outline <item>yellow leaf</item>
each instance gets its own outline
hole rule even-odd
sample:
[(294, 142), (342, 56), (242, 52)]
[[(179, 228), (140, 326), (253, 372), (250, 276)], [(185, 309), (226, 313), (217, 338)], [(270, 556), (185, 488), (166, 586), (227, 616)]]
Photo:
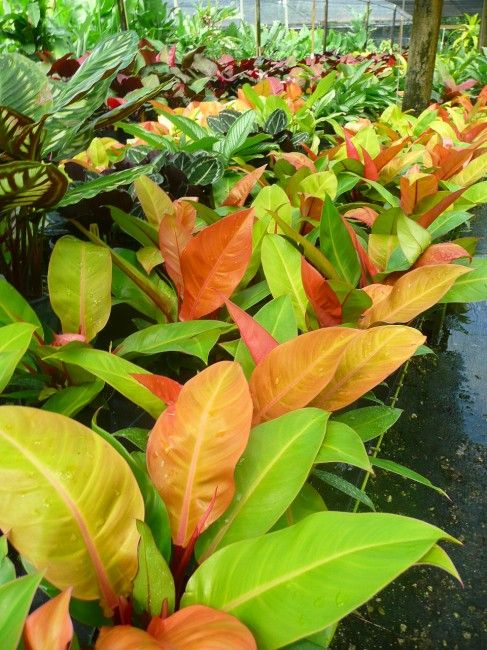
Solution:
[(165, 214), (169, 214), (173, 215), (175, 211), (173, 204), (169, 196), (153, 181), (149, 177), (142, 175), (137, 178), (134, 183), (135, 190), (145, 215), (149, 223), (158, 228), (162, 219)]

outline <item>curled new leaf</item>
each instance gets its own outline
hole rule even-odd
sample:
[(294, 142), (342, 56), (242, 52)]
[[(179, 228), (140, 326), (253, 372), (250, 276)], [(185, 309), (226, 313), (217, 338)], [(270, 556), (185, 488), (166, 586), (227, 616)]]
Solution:
[(73, 596), (87, 600), (101, 599), (107, 610), (114, 608), (118, 601), (117, 596), (129, 594), (137, 566), (137, 548), (138, 536), (135, 521), (144, 517), (143, 500), (135, 478), (125, 460), (104, 440), (88, 428), (62, 415), (25, 407), (1, 406), (0, 411), (0, 528), (8, 531), (8, 540), (34, 567), (43, 570), (46, 579), (59, 589), (73, 586)]
[(184, 289), (184, 296), (180, 314), (181, 320), (193, 320), (210, 313), (222, 305), (224, 297), (229, 297), (242, 279), (251, 257), (252, 249), (252, 232), (253, 210), (244, 210), (226, 217), (206, 228), (190, 241), (181, 255), (181, 267)]
[(346, 348), (356, 336), (361, 335), (358, 329), (334, 327), (306, 333), (277, 347), (255, 368), (250, 381), (250, 388), (254, 406), (254, 422), (256, 423), (277, 417), (289, 411), (306, 406), (321, 392), (332, 378)]
[(73, 636), (73, 625), (69, 613), (69, 603), (71, 595), (71, 588), (69, 588), (34, 611), (27, 619), (24, 628), (23, 635), (23, 639), (25, 650), (66, 650)]
[(236, 464), (246, 446), (250, 430), (252, 411), (252, 404), (247, 383), (239, 365), (231, 362), (221, 362), (213, 365), (198, 374), (185, 384), (174, 406), (169, 407), (158, 419), (151, 433), (147, 449), (147, 464), (151, 478), (168, 508), (173, 539), (177, 546), (187, 546), (193, 534), (217, 519), (229, 505), (235, 489), (233, 476)]

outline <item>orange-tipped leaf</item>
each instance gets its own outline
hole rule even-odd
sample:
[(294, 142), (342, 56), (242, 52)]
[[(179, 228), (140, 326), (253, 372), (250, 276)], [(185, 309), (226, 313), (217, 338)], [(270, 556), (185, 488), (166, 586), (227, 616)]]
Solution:
[(162, 216), (159, 228), (159, 245), (167, 273), (173, 281), (180, 297), (183, 291), (183, 279), (181, 269), (181, 256), (183, 251), (190, 240), (195, 226), (196, 216), (196, 210), (190, 203), (183, 201), (173, 203), (174, 211), (166, 213)]
[(255, 319), (229, 300), (225, 299), (225, 303), (230, 315), (238, 327), (242, 338), (250, 353), (255, 364), (258, 365), (273, 349), (279, 345), (278, 341), (261, 325)]
[(72, 589), (68, 588), (30, 614), (26, 620), (23, 632), (23, 639), (25, 650), (66, 650), (71, 642), (73, 635), (73, 625), (69, 613), (69, 605)]
[(301, 263), (301, 275), (304, 289), (316, 315), (320, 327), (329, 327), (338, 325), (342, 323), (342, 306), (337, 296), (330, 286), (325, 278), (310, 264), (302, 256)]

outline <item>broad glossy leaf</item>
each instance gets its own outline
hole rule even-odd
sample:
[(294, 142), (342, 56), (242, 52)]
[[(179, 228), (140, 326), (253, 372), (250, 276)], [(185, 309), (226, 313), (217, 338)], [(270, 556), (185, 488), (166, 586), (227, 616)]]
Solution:
[(47, 359), (58, 360), (82, 368), (110, 385), (127, 398), (148, 412), (156, 419), (165, 407), (163, 402), (135, 379), (131, 375), (148, 373), (144, 369), (128, 361), (108, 352), (85, 347), (65, 347)]
[(162, 220), (165, 215), (174, 215), (175, 211), (172, 201), (165, 191), (151, 179), (145, 175), (140, 175), (134, 182), (134, 186), (136, 194), (148, 222), (154, 227), (158, 229)]
[(434, 244), (428, 247), (415, 263), (416, 268), (423, 266), (445, 263), (448, 264), (456, 259), (465, 258), (469, 258), (470, 254), (461, 246), (453, 242), (444, 242), (446, 243)]
[(221, 321), (201, 320), (187, 322), (156, 325), (151, 326), (130, 335), (122, 341), (121, 345), (116, 348), (115, 352), (120, 356), (129, 358), (148, 355), (159, 354), (172, 351), (195, 356), (207, 363), (209, 352), (216, 343), (220, 335), (230, 330), (232, 326)]
[(443, 297), (440, 301), (445, 303), (468, 302), (475, 302), (487, 300), (487, 259), (483, 258), (474, 258), (471, 263), (467, 268), (472, 269), (470, 273), (458, 277), (453, 285)]
[(339, 620), (365, 602), (427, 553), (439, 539), (453, 539), (438, 528), (421, 521), (389, 514), (355, 514), (336, 512), (323, 512), (311, 516), (292, 527), (250, 540), (239, 542), (222, 549), (200, 566), (189, 581), (182, 603), (183, 607), (196, 603), (206, 604), (238, 617), (253, 633), (260, 650), (273, 650), (323, 629)]
[(346, 349), (356, 337), (361, 336), (357, 329), (333, 327), (304, 334), (275, 348), (253, 372), (250, 382), (250, 388), (254, 405), (254, 422), (256, 423), (277, 417), (289, 411), (306, 406), (320, 393), (331, 380)]
[(50, 600), (30, 614), (26, 620), (22, 637), (25, 646), (25, 650), (66, 650), (71, 642), (73, 635), (73, 625), (69, 613), (69, 604), (71, 596), (71, 588), (69, 588)]
[(4, 535), (0, 535), (0, 586), (15, 579), (16, 577), (16, 571), (14, 565), (8, 556), (8, 548), (7, 539)]
[(132, 237), (144, 247), (153, 246), (158, 246), (158, 233), (156, 228), (141, 218), (128, 214), (119, 209), (112, 206), (110, 209), (110, 214), (117, 225), (125, 232)]
[(187, 382), (183, 388), (175, 405), (166, 410), (157, 421), (149, 440), (147, 451), (147, 463), (150, 475), (169, 511), (173, 541), (179, 546), (186, 546), (197, 529), (206, 527), (218, 518), (226, 509), (231, 501), (235, 489), (233, 476), (236, 465), (246, 446), (249, 434), (252, 414), (252, 406), (247, 383), (239, 365), (231, 362), (219, 362), (207, 368)]
[(336, 474), (316, 468), (313, 472), (313, 476), (320, 480), (326, 485), (331, 487), (341, 492), (359, 503), (361, 503), (371, 510), (375, 512), (375, 507), (369, 496), (361, 489), (359, 488), (353, 483)]
[(324, 255), (329, 259), (336, 269), (341, 279), (347, 282), (352, 286), (356, 285), (360, 276), (361, 271), (358, 256), (349, 233), (338, 211), (334, 206), (328, 195), (325, 199), (320, 224), (320, 248)]
[(36, 313), (22, 295), (10, 284), (2, 278), (0, 278), (0, 325), (5, 325), (11, 323), (20, 322), (31, 323), (42, 333), (42, 326)]
[(361, 438), (364, 443), (382, 434), (392, 427), (402, 414), (402, 410), (387, 406), (369, 406), (341, 413), (334, 416), (334, 421), (346, 424), (352, 428)]
[(327, 197), (335, 198), (337, 191), (338, 184), (336, 175), (330, 171), (325, 171), (312, 174), (303, 179), (300, 184), (301, 190), (304, 194), (323, 200)]
[(417, 349), (427, 339), (418, 330), (404, 326), (384, 326), (370, 329), (350, 341), (345, 352), (341, 357), (332, 379), (313, 401), (312, 405), (331, 411), (340, 409), (352, 403), (380, 383), (412, 356)]
[(184, 249), (191, 239), (196, 220), (196, 210), (190, 203), (183, 201), (179, 201), (174, 203), (173, 211), (164, 213), (160, 221), (159, 228), (159, 245), (167, 273), (173, 281), (180, 296), (184, 293), (183, 279), (181, 267), (181, 256)]
[[(283, 295), (278, 298), (270, 300), (255, 314), (254, 319), (268, 331), (272, 338), (279, 343), (283, 343), (294, 338), (298, 335), (297, 325), (291, 300), (288, 295)], [(246, 345), (242, 339), (238, 342), (235, 354), (235, 360), (241, 365), (245, 375), (248, 379), (256, 366)]]
[(0, 165), (0, 211), (21, 207), (47, 208), (56, 205), (65, 194), (68, 184), (68, 179), (54, 164), (30, 161), (14, 161)]
[(140, 537), (138, 552), (138, 570), (134, 580), (132, 597), (135, 609), (138, 613), (146, 612), (153, 616), (160, 616), (163, 611), (163, 606), (166, 602), (167, 612), (173, 612), (175, 601), (175, 592), (174, 581), (170, 570), (165, 560), (156, 545), (150, 528), (143, 521), (137, 521), (137, 527)]
[[(0, 483), (5, 489), (0, 494), (0, 527), (9, 531), (8, 537), (13, 546), (35, 566), (43, 570), (46, 578), (59, 589), (73, 586), (73, 596), (88, 600), (101, 599), (107, 610), (116, 607), (118, 595), (128, 595), (137, 566), (136, 553), (138, 537), (134, 519), (144, 517), (143, 501), (135, 479), (126, 462), (101, 438), (84, 426), (63, 416), (25, 407), (2, 406), (0, 410)], [(80, 463), (80, 458), (90, 459)]]
[(283, 295), (290, 295), (299, 329), (306, 330), (305, 315), (308, 301), (304, 289), (301, 277), (301, 257), (299, 251), (280, 235), (266, 234), (262, 244), (262, 264), (265, 276), (273, 297), (276, 298)]
[(263, 165), (246, 174), (241, 178), (237, 182), (231, 189), (224, 201), (222, 205), (243, 207), (248, 196), (263, 174), (267, 166)]
[(29, 323), (18, 322), (0, 327), (0, 394), (8, 384), (17, 366), (28, 348), (36, 327)]
[(133, 377), (144, 386), (157, 396), (164, 402), (169, 405), (177, 401), (177, 399), (182, 389), (182, 384), (168, 377), (155, 374), (134, 374)]
[(454, 192), (447, 192), (443, 197), (441, 192), (434, 196), (440, 199), (431, 207), (421, 214), (421, 215), (418, 219), (418, 223), (425, 228), (427, 228), (459, 198), (465, 189), (461, 189)]
[(235, 304), (228, 300), (225, 300), (225, 304), (230, 315), (238, 327), (243, 341), (250, 353), (255, 364), (257, 365), (262, 362), (267, 355), (280, 343), (255, 319)]
[(213, 650), (258, 650), (250, 631), (236, 618), (223, 612), (200, 605), (193, 605), (177, 612), (168, 618), (151, 624), (150, 628), (152, 636), (146, 632), (127, 626), (119, 626), (112, 628), (104, 628), (96, 645), (96, 650), (201, 650), (205, 648)]
[(302, 256), (301, 261), (301, 275), (303, 284), (306, 294), (309, 299), (317, 318), (320, 327), (328, 327), (338, 325), (342, 323), (342, 306), (339, 299), (325, 278), (310, 264)]
[(59, 413), (69, 417), (73, 417), (96, 397), (104, 387), (104, 382), (99, 379), (95, 379), (95, 381), (75, 386), (68, 386), (59, 390), (46, 400), (42, 405), (42, 409), (47, 411)]
[(244, 210), (228, 216), (204, 229), (188, 243), (181, 256), (181, 268), (183, 280), (184, 294), (180, 315), (181, 320), (194, 320), (213, 311), (222, 305), (224, 297), (230, 297), (244, 275), (251, 256), (253, 210)]
[(413, 220), (403, 215), (399, 215), (397, 222), (397, 235), (400, 246), (406, 258), (410, 264), (414, 263), (421, 254), (427, 249), (431, 242), (431, 236), (428, 231)]
[(51, 254), (48, 273), (48, 281), (50, 300), (54, 311), (60, 319), (63, 333), (74, 333), (83, 335), (89, 342), (107, 323), (111, 308), (112, 261), (108, 250), (89, 242), (85, 242), (68, 235), (58, 240)]
[(371, 471), (370, 461), (360, 436), (350, 427), (343, 423), (335, 421), (330, 421), (327, 426), (325, 438), (323, 443), (316, 457), (315, 463), (344, 463), (358, 467), (366, 471)]
[(283, 528), (288, 527), (300, 521), (309, 515), (328, 510), (326, 504), (318, 491), (310, 483), (305, 483), (301, 489), (297, 496), (287, 509), (283, 516), (276, 523), (272, 530), (279, 530)]
[(244, 454), (237, 465), (235, 473), (235, 495), (223, 517), (217, 520), (198, 540), (197, 553), (200, 562), (220, 548), (229, 544), (265, 533), (272, 527), (297, 496), (308, 476), (324, 438), (328, 414), (318, 409), (300, 409), (255, 427), (251, 432), (249, 441)]
[(487, 171), (487, 153), (484, 153), (472, 161), (463, 169), (457, 174), (450, 178), (451, 182), (458, 186), (468, 186), (482, 179), (485, 175)]
[(25, 575), (20, 578), (6, 583), (0, 586), (0, 638), (2, 642), (2, 650), (17, 650), (21, 636), (24, 622), (41, 579), (41, 574)]
[(459, 277), (470, 272), (470, 269), (462, 266), (440, 264), (417, 268), (400, 277), (394, 285), (391, 292), (384, 299), (379, 301), (366, 311), (360, 323), (360, 327), (368, 327), (377, 323), (403, 323), (408, 322), (441, 300)]

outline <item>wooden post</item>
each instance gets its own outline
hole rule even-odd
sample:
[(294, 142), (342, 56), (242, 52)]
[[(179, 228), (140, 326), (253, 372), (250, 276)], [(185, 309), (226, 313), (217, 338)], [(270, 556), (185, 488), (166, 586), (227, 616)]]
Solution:
[(402, 0), (402, 5), (400, 22), (399, 39), (399, 50), (402, 55), (403, 49), (403, 40), (404, 24), (405, 2), (405, 0)]
[(315, 42), (316, 20), (316, 0), (312, 0), (311, 15), (311, 56), (315, 57), (314, 56), (315, 52)]
[(443, 0), (415, 0), (412, 31), (408, 60), (408, 65), (403, 103), (403, 110), (412, 110), (416, 113), (420, 113), (429, 105), (431, 98), (434, 69), (442, 14)]
[(482, 13), (481, 18), (481, 25), (479, 41), (479, 50), (483, 47), (487, 47), (487, 0), (484, 0)]
[(128, 21), (127, 10), (125, 4), (125, 0), (118, 0), (118, 8), (119, 12), (120, 22), (121, 29), (125, 31), (128, 30)]
[(284, 18), (284, 22), (286, 31), (289, 30), (289, 17), (288, 4), (288, 0), (283, 0)]
[(365, 30), (366, 32), (365, 45), (364, 49), (367, 50), (369, 37), (370, 12), (370, 0), (367, 0), (365, 15)]
[(255, 20), (256, 42), (256, 55), (258, 58), (261, 54), (261, 9), (260, 0), (255, 0)]
[(393, 11), (393, 15), (391, 27), (391, 31), (390, 44), (391, 52), (393, 52), (394, 44), (394, 40), (396, 24), (397, 7), (395, 7)]
[(324, 54), (327, 50), (328, 29), (328, 25), (329, 7), (328, 0), (324, 0), (324, 7), (323, 30), (323, 52)]

